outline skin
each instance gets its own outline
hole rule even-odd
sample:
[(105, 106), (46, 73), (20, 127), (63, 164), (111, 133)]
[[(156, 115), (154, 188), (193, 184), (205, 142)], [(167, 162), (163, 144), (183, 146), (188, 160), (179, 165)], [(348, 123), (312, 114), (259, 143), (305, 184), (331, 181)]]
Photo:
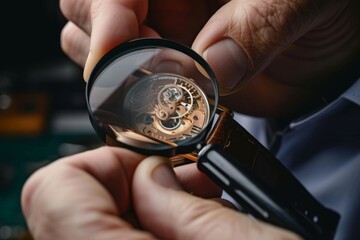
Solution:
[(22, 196), (22, 204), (25, 217), (34, 238), (38, 240), (47, 239), (76, 240), (140, 239), (235, 239), (269, 239), (279, 239), (294, 240), (299, 238), (294, 234), (254, 220), (227, 207), (227, 203), (215, 198), (221, 191), (212, 182), (190, 165), (177, 168), (175, 173), (169, 163), (168, 159), (156, 156), (146, 157), (124, 149), (104, 147), (92, 151), (83, 153), (59, 160), (43, 168), (34, 174), (26, 183)]
[[(240, 0), (225, 1), (205, 0), (167, 0), (60, 0), (61, 11), (69, 21), (62, 31), (62, 48), (68, 56), (84, 68), (84, 79), (87, 80), (92, 69), (102, 56), (116, 45), (135, 38), (144, 37), (164, 37), (179, 41), (191, 47), (206, 59), (214, 70), (220, 85), (223, 103), (234, 110), (252, 115), (279, 118), (293, 118), (310, 110), (326, 96), (342, 91), (347, 84), (340, 78), (347, 66), (354, 65), (358, 60), (360, 48), (359, 3), (355, 0), (254, 0), (250, 1)], [(228, 203), (217, 199), (221, 191), (192, 165), (176, 168), (174, 172), (166, 159), (159, 157), (145, 157), (122, 149), (102, 148), (60, 160), (38, 171), (27, 182), (22, 193), (22, 206), (30, 229), (36, 239), (220, 239), (299, 239), (297, 235), (252, 219), (230, 208)]]
[[(271, 1), (265, 0), (246, 1), (242, 0), (225, 1), (205, 0), (198, 1), (184, 0), (180, 1), (112, 0), (61, 0), (60, 5), (65, 16), (70, 20), (62, 32), (62, 47), (69, 57), (84, 67), (84, 78), (87, 79), (93, 67), (102, 56), (117, 44), (139, 37), (164, 37), (179, 41), (190, 46), (207, 60), (214, 70), (220, 85), (223, 103), (231, 109), (250, 115), (273, 117), (295, 117), (309, 110), (326, 96), (337, 90), (343, 90), (343, 80), (338, 77), (345, 75), (341, 70), (359, 60), (360, 44), (360, 31), (358, 27), (360, 7), (358, 1), (352, 0), (337, 1), (313, 0), (296, 0), (292, 1), (276, 0)], [(239, 50), (226, 52), (223, 45), (218, 52), (212, 51), (217, 44), (223, 44), (222, 40), (232, 41)]]

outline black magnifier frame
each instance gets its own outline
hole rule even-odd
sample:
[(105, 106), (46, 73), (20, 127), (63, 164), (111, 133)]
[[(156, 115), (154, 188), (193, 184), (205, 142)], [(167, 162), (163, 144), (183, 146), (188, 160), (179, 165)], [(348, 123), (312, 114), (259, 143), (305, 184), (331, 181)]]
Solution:
[[(197, 53), (188, 47), (177, 42), (171, 40), (159, 38), (142, 38), (123, 43), (109, 51), (97, 64), (94, 68), (91, 74), (88, 82), (86, 86), (86, 100), (90, 118), (93, 127), (101, 139), (108, 145), (123, 147), (146, 155), (159, 155), (171, 157), (180, 154), (184, 154), (196, 151), (197, 145), (203, 142), (211, 128), (218, 102), (218, 87), (215, 75), (208, 63)], [(211, 106), (211, 111), (209, 112), (207, 124), (197, 134), (193, 136), (173, 144), (160, 144), (148, 147), (148, 146), (143, 147), (137, 144), (134, 145), (119, 141), (117, 139), (108, 129), (107, 130), (95, 115), (91, 105), (91, 93), (98, 80), (101, 81), (102, 74), (116, 62), (119, 58), (123, 58), (138, 51), (146, 51), (152, 49), (159, 49), (172, 50), (192, 59), (195, 67), (200, 67), (204, 72), (199, 71), (202, 75), (210, 81), (212, 87)]]

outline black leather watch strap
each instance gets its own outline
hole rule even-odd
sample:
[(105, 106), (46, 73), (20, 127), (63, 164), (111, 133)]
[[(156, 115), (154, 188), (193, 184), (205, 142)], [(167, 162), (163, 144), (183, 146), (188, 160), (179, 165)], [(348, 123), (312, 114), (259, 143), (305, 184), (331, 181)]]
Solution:
[(262, 180), (274, 182), (278, 180), (279, 177), (277, 173), (269, 170), (272, 163), (277, 165), (278, 161), (264, 146), (233, 118), (234, 116), (232, 112), (223, 107), (221, 107), (218, 113), (218, 118), (206, 140), (206, 144), (215, 144), (221, 147), (226, 152), (239, 160), (243, 166), (261, 176), (262, 176)]
[(239, 167), (244, 169), (261, 184), (267, 189), (267, 194), (273, 199), (298, 221), (307, 229), (322, 237), (317, 239), (332, 239), (340, 216), (335, 212), (325, 207), (315, 199), (277, 158), (235, 120), (231, 111), (224, 109), (217, 114), (219, 114), (217, 122), (216, 122), (206, 140), (206, 144), (215, 144), (221, 147), (225, 153), (231, 155), (233, 159)]

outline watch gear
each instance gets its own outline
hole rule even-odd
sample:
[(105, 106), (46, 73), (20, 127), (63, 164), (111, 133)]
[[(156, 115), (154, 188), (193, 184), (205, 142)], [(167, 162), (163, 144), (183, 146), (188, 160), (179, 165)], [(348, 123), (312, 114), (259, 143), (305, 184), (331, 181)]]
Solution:
[(124, 101), (125, 108), (130, 116), (130, 122), (132, 128), (137, 132), (155, 139), (166, 141), (174, 142), (192, 137), (196, 135), (206, 126), (209, 121), (210, 115), (209, 103), (205, 94), (192, 80), (178, 75), (165, 73), (159, 74), (151, 74), (140, 79), (129, 89)]

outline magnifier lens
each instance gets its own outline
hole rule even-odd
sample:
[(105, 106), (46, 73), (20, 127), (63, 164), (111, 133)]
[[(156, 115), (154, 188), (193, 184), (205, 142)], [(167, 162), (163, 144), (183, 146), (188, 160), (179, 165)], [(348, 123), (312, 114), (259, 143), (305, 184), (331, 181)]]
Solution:
[(87, 99), (92, 123), (99, 134), (103, 135), (105, 142), (110, 145), (126, 146), (147, 152), (159, 151), (171, 153), (176, 152), (193, 147), (204, 138), (214, 115), (218, 99), (216, 79), (210, 68), (202, 58), (190, 49), (172, 41), (161, 39), (140, 39), (123, 44), (108, 53), (95, 68), (90, 78), (87, 88)]

